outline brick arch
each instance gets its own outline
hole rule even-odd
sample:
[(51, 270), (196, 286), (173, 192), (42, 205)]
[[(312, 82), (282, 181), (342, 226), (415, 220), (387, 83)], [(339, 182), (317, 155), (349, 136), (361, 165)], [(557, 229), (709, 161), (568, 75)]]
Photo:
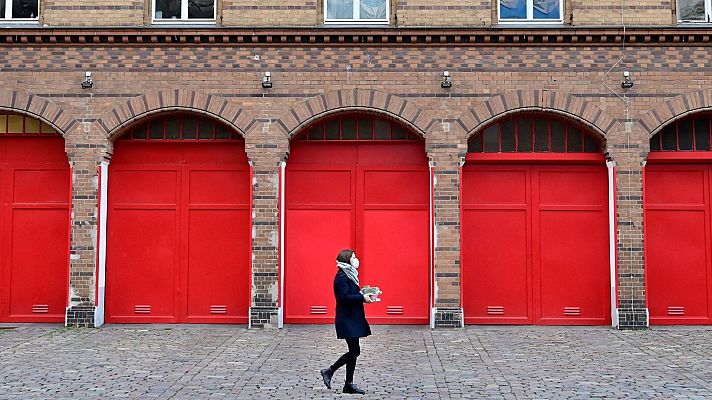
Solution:
[(644, 114), (639, 121), (639, 124), (647, 133), (650, 139), (667, 125), (677, 120), (694, 113), (712, 110), (712, 89), (706, 89), (677, 96), (661, 104)]
[(192, 90), (175, 89), (155, 92), (135, 97), (105, 112), (97, 121), (98, 128), (106, 135), (110, 143), (123, 133), (124, 128), (142, 119), (155, 114), (174, 111), (185, 111), (204, 115), (223, 122), (237, 131), (244, 137), (246, 129), (242, 129), (247, 119), (243, 112), (242, 108), (218, 96)]
[(568, 94), (545, 90), (518, 90), (494, 96), (486, 101), (469, 108), (459, 120), (463, 128), (467, 133), (468, 138), (495, 120), (510, 114), (527, 111), (534, 111), (555, 113), (569, 119), (577, 120), (589, 127), (601, 140), (606, 141), (607, 135), (618, 123), (601, 109), (592, 103)]
[(429, 113), (413, 103), (394, 95), (380, 91), (368, 89), (342, 89), (321, 94), (296, 104), (286, 112), (278, 119), (281, 123), (283, 129), (290, 139), (300, 132), (304, 127), (316, 120), (340, 112), (364, 112), (378, 114), (394, 119), (408, 127), (420, 136), (425, 137), (426, 126), (432, 119)]
[(56, 104), (50, 101), (22, 91), (18, 91), (0, 90), (0, 110), (25, 115), (39, 120), (46, 123), (51, 126), (66, 138), (67, 134), (77, 123), (76, 118), (63, 108)]

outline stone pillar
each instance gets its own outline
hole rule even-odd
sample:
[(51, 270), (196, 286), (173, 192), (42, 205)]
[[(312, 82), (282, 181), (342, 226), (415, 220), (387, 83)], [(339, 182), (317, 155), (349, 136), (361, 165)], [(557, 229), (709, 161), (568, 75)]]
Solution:
[(246, 150), (252, 166), (253, 181), (252, 194), (252, 279), (250, 311), (250, 328), (275, 328), (279, 326), (280, 301), (280, 260), (279, 256), (280, 234), (280, 170), (287, 153), (288, 141), (284, 134), (276, 129), (269, 119), (259, 123), (246, 137)]
[(72, 172), (72, 201), (70, 257), (69, 302), (64, 325), (80, 327), (93, 327), (95, 314), (96, 263), (98, 247), (97, 242), (98, 194), (98, 168), (106, 152), (107, 142), (102, 134), (92, 134), (92, 125), (88, 123), (79, 123), (74, 131), (66, 136), (66, 149)]
[(433, 179), (434, 269), (434, 326), (456, 328), (463, 327), (463, 313), (461, 302), (460, 202), (460, 177), (461, 163), (466, 151), (466, 144), (460, 143), (465, 135), (463, 132), (454, 132), (457, 125), (451, 122), (443, 121), (434, 125), (427, 135), (428, 140), (426, 146), (433, 175)]
[(644, 236), (643, 215), (643, 169), (645, 156), (649, 148), (647, 135), (639, 129), (634, 129), (632, 123), (620, 124), (620, 131), (609, 133), (609, 153), (615, 163), (616, 171), (616, 215), (617, 221), (616, 232), (618, 292), (618, 325), (620, 329), (638, 329), (647, 327), (648, 321), (645, 286)]

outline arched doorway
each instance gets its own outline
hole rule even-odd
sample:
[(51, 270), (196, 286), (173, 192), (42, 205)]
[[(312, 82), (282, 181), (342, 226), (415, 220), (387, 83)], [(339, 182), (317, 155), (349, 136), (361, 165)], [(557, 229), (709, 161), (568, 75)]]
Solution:
[(62, 136), (47, 124), (27, 116), (0, 113), (0, 301), (0, 322), (63, 322), (66, 310), (68, 289), (70, 209), (71, 199), (70, 170)]
[(465, 324), (534, 324), (585, 325), (610, 323), (610, 293), (608, 179), (600, 144), (592, 133), (580, 125), (542, 113), (525, 114), (521, 113), (493, 123), (469, 139), (466, 163), (462, 172), (462, 293)]
[(645, 170), (645, 226), (646, 272), (648, 303), (651, 324), (711, 324), (712, 320), (712, 214), (710, 202), (712, 155), (710, 144), (712, 117), (711, 113), (702, 113), (678, 120), (666, 126), (650, 140), (651, 150)]
[(251, 197), (250, 172), (242, 137), (223, 123), (188, 114), (157, 117), (132, 128), (115, 142), (108, 180), (106, 321), (110, 323), (246, 323), (248, 318), (251, 254), (250, 201)]
[(340, 116), (321, 121), (307, 128), (292, 141), (285, 179), (286, 202), (285, 243), (285, 323), (332, 323), (334, 316), (333, 278), (336, 272), (335, 257), (342, 248), (353, 248), (362, 262), (359, 272), (362, 285), (379, 286), (383, 292), (382, 301), (368, 306), (366, 312), (371, 323), (402, 323), (425, 324), (429, 322), (429, 256), (430, 248), (429, 199), (429, 170), (423, 140), (396, 122), (372, 115), (361, 114)]

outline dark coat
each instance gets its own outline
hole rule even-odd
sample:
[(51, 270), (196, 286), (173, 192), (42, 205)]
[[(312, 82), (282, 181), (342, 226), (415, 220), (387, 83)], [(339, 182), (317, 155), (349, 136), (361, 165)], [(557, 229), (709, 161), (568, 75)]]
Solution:
[(336, 300), (336, 313), (335, 326), (337, 334), (337, 338), (341, 339), (366, 337), (371, 334), (369, 325), (365, 317), (364, 306), (364, 299), (357, 285), (352, 281), (348, 277), (343, 271), (339, 270), (336, 274), (334, 281), (334, 292)]

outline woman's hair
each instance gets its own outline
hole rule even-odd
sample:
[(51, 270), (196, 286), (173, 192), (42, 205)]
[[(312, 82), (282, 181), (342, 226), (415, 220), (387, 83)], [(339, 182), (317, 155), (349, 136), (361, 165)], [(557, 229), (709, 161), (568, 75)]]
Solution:
[(350, 263), (350, 260), (354, 252), (353, 250), (349, 249), (343, 249), (345, 250), (341, 250), (337, 256), (336, 261), (348, 264)]

